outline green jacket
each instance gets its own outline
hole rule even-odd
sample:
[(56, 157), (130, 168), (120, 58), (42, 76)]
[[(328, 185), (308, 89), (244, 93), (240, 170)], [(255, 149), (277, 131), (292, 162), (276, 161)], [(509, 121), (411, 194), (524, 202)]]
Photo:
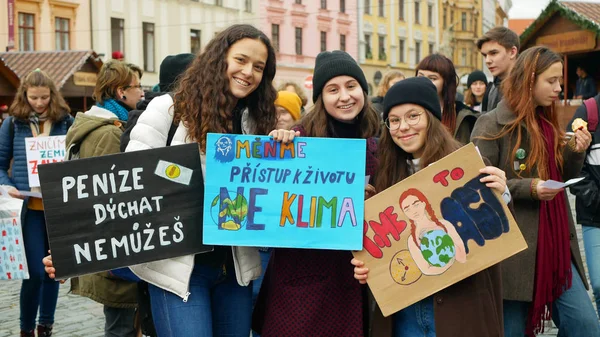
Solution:
[[(111, 111), (94, 106), (85, 113), (78, 113), (73, 124), (66, 136), (66, 149), (72, 148), (77, 152), (80, 159), (120, 153), (120, 137), (123, 132), (123, 125)], [(71, 291), (75, 294), (87, 297), (106, 306), (118, 308), (133, 308), (137, 306), (137, 284), (114, 277), (107, 272), (102, 272), (94, 274), (86, 275), (71, 279)]]

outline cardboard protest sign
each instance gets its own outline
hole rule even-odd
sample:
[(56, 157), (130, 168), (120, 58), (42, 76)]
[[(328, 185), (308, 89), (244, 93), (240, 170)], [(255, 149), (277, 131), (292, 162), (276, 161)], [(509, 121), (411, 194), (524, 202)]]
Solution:
[(206, 169), (207, 180), (205, 189), (204, 244), (352, 250), (360, 249), (362, 245), (362, 226), (364, 210), (364, 186), (366, 151), (366, 141), (355, 139), (296, 138), (292, 143), (284, 144), (265, 137), (235, 135), (209, 134), (207, 142)]
[(207, 251), (213, 249), (202, 244), (203, 182), (198, 144), (188, 144), (177, 146), (77, 160), (40, 166), (40, 175), (49, 241), (57, 278), (63, 278), (113, 269), (125, 266)]
[(383, 314), (388, 316), (455, 283), (491, 266), (527, 248), (526, 243), (513, 217), (499, 194), (481, 183), (479, 169), (486, 167), (472, 143), (369, 199), (365, 203), (365, 230), (363, 251), (353, 253), (369, 270), (368, 283)]
[(0, 200), (0, 280), (14, 280), (29, 279), (28, 269), (21, 225), (21, 212), (23, 205), (23, 200), (1, 195)]
[(65, 157), (65, 142), (66, 136), (29, 137), (25, 139), (29, 185), (31, 187), (39, 187), (40, 185), (38, 169), (39, 165), (51, 163), (63, 162)]

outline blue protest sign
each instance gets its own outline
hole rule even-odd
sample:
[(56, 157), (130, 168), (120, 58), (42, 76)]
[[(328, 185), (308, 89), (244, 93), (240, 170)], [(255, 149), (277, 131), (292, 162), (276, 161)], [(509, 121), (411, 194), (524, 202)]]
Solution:
[(220, 245), (356, 250), (362, 248), (364, 200), (366, 141), (357, 139), (297, 138), (292, 143), (284, 144), (277, 142), (266, 136), (255, 136), (208, 134), (207, 142), (203, 240), (203, 244)]

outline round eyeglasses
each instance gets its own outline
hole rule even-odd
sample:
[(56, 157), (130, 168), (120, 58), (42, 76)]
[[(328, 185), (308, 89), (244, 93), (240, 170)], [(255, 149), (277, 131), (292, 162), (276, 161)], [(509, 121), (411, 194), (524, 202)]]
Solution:
[[(421, 115), (426, 111), (408, 111), (403, 117), (404, 120), (408, 125), (413, 126), (419, 123)], [(384, 122), (387, 128), (392, 131), (399, 129), (401, 125), (402, 118), (396, 117), (388, 117)]]

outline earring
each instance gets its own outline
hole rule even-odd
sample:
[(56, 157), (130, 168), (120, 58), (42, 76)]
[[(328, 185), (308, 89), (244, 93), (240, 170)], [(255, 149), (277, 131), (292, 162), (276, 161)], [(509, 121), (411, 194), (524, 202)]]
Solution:
[(122, 96), (122, 100), (126, 100), (127, 99), (126, 96)]

